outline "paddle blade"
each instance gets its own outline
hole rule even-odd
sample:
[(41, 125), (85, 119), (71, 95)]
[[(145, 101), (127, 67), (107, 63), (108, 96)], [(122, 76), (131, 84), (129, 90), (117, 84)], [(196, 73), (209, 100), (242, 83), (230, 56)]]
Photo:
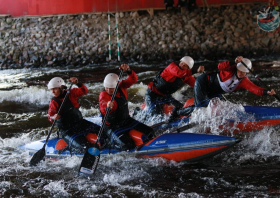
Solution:
[(92, 176), (94, 174), (98, 164), (100, 157), (100, 152), (99, 148), (95, 147), (93, 147), (87, 148), (80, 166), (78, 175), (81, 176), (87, 176), (85, 177)]
[(30, 161), (30, 166), (36, 166), (39, 162), (45, 158), (45, 147), (44, 147), (38, 151), (33, 155), (31, 160)]

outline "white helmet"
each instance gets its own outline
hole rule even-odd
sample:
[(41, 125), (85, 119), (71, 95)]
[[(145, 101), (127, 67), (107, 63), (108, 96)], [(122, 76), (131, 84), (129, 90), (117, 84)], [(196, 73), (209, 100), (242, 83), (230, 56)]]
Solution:
[(65, 85), (65, 83), (63, 79), (59, 77), (55, 77), (51, 79), (48, 84), (48, 89), (56, 88), (60, 88), (62, 86), (60, 85)]
[[(245, 67), (247, 66), (244, 66), (241, 62), (237, 64), (237, 69), (243, 72), (249, 73), (249, 70)], [(252, 68), (252, 64), (250, 60), (246, 58), (243, 58), (242, 60), (248, 67), (250, 70)]]
[(189, 56), (185, 56), (179, 61), (181, 61), (185, 63), (189, 66), (189, 69), (193, 69), (192, 68), (194, 64), (194, 62), (193, 58), (192, 58)]
[(104, 80), (104, 87), (109, 88), (115, 88), (117, 84), (119, 79), (118, 75), (113, 73), (108, 73), (110, 74), (107, 74)]

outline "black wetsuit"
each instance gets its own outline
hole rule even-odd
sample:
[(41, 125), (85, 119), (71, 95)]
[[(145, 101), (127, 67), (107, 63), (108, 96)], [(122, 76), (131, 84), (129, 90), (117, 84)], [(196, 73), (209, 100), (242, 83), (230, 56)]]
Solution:
[[(88, 141), (85, 136), (89, 133), (93, 133), (98, 134), (98, 132), (100, 128), (101, 127), (84, 119), (83, 118), (81, 113), (78, 108), (75, 108), (69, 99), (66, 100), (64, 104), (62, 109), (61, 118), (56, 121), (56, 125), (59, 129), (59, 133), (64, 140), (68, 145), (68, 147), (71, 152), (80, 153), (85, 153), (85, 150), (86, 146), (91, 146), (92, 144), (88, 142)], [(60, 107), (61, 103), (58, 99), (57, 100), (54, 96), (52, 99), (57, 102)], [(59, 97), (65, 98), (64, 97), (66, 93), (65, 91), (64, 94)]]
[(137, 121), (129, 116), (128, 103), (127, 98), (126, 100), (125, 96), (121, 90), (122, 89), (119, 89), (120, 95), (122, 97), (115, 97), (114, 99), (117, 103), (117, 110), (112, 113), (108, 114), (108, 115), (104, 129), (106, 135), (109, 140), (112, 147), (119, 150), (129, 150), (133, 148), (135, 148), (134, 142), (132, 140), (129, 135), (130, 130), (134, 129), (144, 134), (146, 134), (145, 135), (142, 140), (144, 143), (148, 141), (154, 137), (154, 130), (150, 127), (142, 123)]

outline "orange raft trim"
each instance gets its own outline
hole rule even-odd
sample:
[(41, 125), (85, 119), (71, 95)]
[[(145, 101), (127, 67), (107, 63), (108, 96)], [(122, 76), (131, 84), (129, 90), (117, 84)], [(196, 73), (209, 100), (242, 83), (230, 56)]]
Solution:
[(207, 155), (219, 150), (221, 150), (227, 147), (228, 146), (219, 146), (221, 147), (203, 148), (205, 149), (191, 150), (183, 151), (168, 153), (159, 154), (151, 155), (141, 155), (141, 157), (149, 158), (162, 157), (166, 159), (176, 161), (176, 162), (189, 160), (200, 157), (204, 155)]
[[(258, 130), (262, 129), (267, 126), (272, 126), (280, 124), (280, 119), (276, 119), (272, 120), (266, 120), (243, 123), (240, 123), (236, 124), (236, 128), (234, 130), (225, 128), (223, 125), (219, 126), (220, 129), (223, 130), (224, 133), (231, 133), (236, 134), (245, 132), (249, 132)], [(234, 125), (234, 123), (230, 123), (230, 124), (224, 126), (229, 127), (233, 127)]]
[[(92, 133), (89, 133), (85, 136), (89, 142), (93, 144), (97, 141), (98, 136), (97, 135)], [(68, 144), (62, 139), (60, 139), (57, 143), (55, 148), (57, 149), (55, 150), (61, 150), (65, 148)], [(100, 147), (100, 143), (98, 143), (99, 145)]]
[(60, 150), (65, 148), (67, 145), (67, 143), (62, 139), (61, 139), (57, 142), (56, 146), (56, 150)]
[(136, 146), (142, 145), (143, 143), (142, 139), (142, 135), (144, 135), (144, 134), (136, 130), (132, 129), (131, 131), (130, 129), (129, 135), (132, 139), (134, 142)]

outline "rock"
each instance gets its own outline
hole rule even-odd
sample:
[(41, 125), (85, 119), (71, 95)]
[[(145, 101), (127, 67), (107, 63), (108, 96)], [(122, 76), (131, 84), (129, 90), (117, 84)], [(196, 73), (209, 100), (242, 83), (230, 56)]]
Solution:
[(240, 33), (244, 31), (240, 28), (235, 28), (235, 32), (239, 32)]
[(133, 18), (139, 17), (139, 15), (137, 11), (135, 12), (133, 12), (132, 15)]
[(235, 31), (234, 34), (235, 37), (239, 37), (240, 36), (240, 32)]
[(75, 53), (79, 54), (80, 50), (80, 47), (75, 47), (75, 51), (74, 49)]
[(249, 36), (252, 37), (255, 35), (255, 32), (252, 30), (249, 31)]
[[(212, 8), (208, 11), (203, 11), (199, 8), (192, 12), (185, 15), (180, 15), (158, 11), (154, 16), (144, 15), (139, 16), (138, 12), (121, 12), (117, 13), (119, 19), (120, 44), (121, 50), (125, 55), (128, 60), (162, 60), (165, 56), (169, 57), (169, 54), (180, 54), (188, 48), (188, 54), (195, 56), (214, 54), (213, 56), (233, 55), (237, 49), (247, 51), (251, 48), (257, 50), (263, 48), (278, 50), (277, 46), (280, 45), (279, 33), (268, 35), (254, 26), (256, 20), (248, 14), (250, 10), (244, 10), (245, 6), (222, 6), (219, 8)], [(25, 52), (25, 59), (35, 56), (33, 54), (41, 53), (44, 57), (48, 54), (64, 53), (64, 57), (74, 56), (73, 63), (78, 64), (77, 60), (80, 59), (82, 64), (92, 61), (99, 63), (106, 59), (104, 55), (108, 52), (107, 12), (102, 14), (90, 14), (74, 15), (56, 16), (45, 18), (26, 18), (20, 19), (10, 18), (0, 19), (0, 52), (11, 52), (11, 61), (18, 61), (19, 57), (15, 55), (20, 47), (22, 52)], [(116, 50), (116, 39), (115, 20), (111, 17), (111, 36), (112, 50)], [(81, 55), (86, 56), (93, 56), (93, 58), (76, 58)], [(57, 65), (57, 63), (50, 58), (51, 64)], [(26, 53), (29, 48), (30, 54)], [(135, 58), (140, 54), (140, 58)]]
[(48, 61), (47, 65), (51, 65), (55, 62), (52, 61)]
[(230, 26), (232, 24), (228, 21), (226, 21), (225, 24), (226, 27)]
[(189, 40), (189, 38), (186, 34), (184, 37), (184, 40), (188, 42)]
[(233, 41), (229, 38), (226, 39), (226, 44), (228, 45), (232, 45), (233, 43)]
[(226, 42), (224, 38), (222, 38), (219, 40), (220, 44), (222, 44)]
[(24, 59), (28, 59), (28, 51), (25, 50), (22, 52), (23, 54)]
[(11, 24), (13, 20), (11, 19), (13, 18), (7, 18), (6, 20), (7, 24)]
[(266, 46), (268, 46), (270, 39), (271, 38), (267, 38), (265, 37), (261, 39), (261, 42)]
[(124, 13), (122, 12), (120, 12), (119, 15), (120, 18), (123, 18), (124, 17)]

